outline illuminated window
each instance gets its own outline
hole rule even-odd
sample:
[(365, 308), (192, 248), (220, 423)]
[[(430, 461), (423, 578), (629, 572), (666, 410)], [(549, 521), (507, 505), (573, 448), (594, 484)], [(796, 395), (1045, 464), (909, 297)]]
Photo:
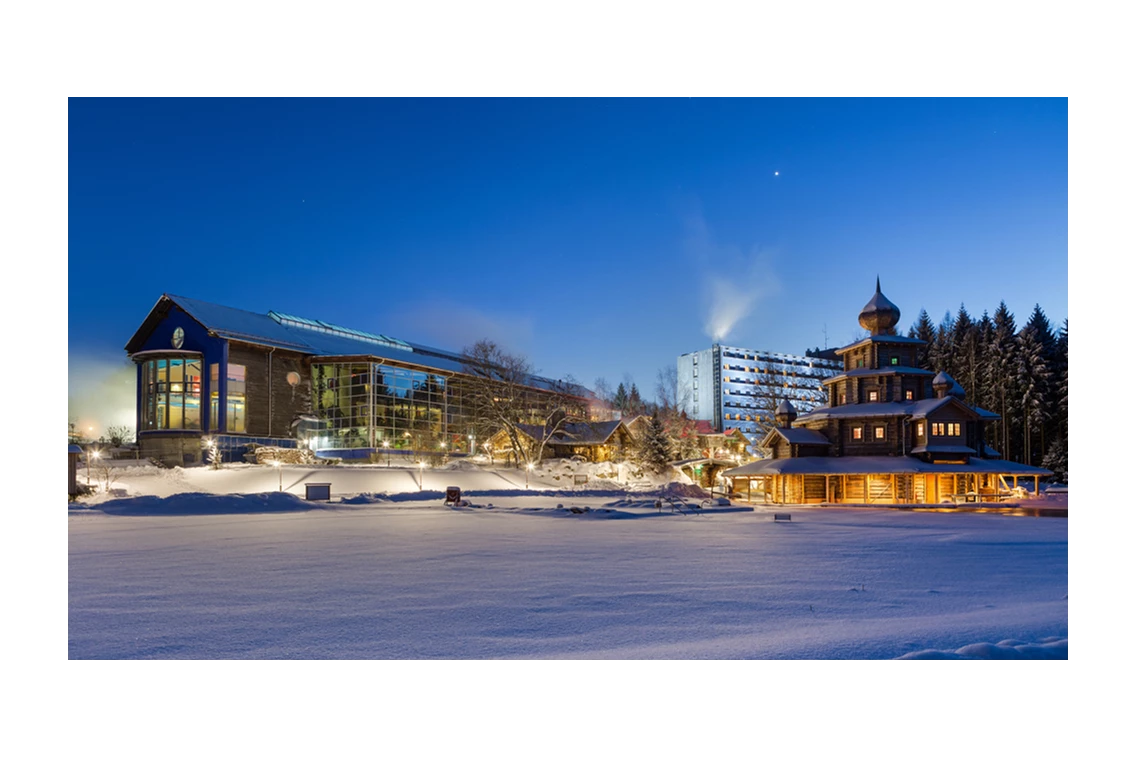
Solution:
[(860, 368), (864, 366), (864, 360), (862, 359), (857, 359), (856, 365), (859, 369)]
[(152, 360), (142, 363), (143, 418), (142, 427), (149, 430), (164, 429), (201, 429), (201, 378), (201, 359), (170, 358)]
[(899, 358), (894, 356), (895, 357), (891, 357), (891, 365), (899, 365)]
[(874, 429), (874, 438), (877, 440), (885, 440), (885, 426), (876, 426)]
[(924, 433), (924, 422), (919, 422), (916, 426), (916, 433), (918, 437), (923, 437)]
[(852, 427), (852, 440), (861, 440), (863, 431), (861, 427)]
[(931, 436), (944, 436), (945, 432), (945, 423), (931, 423)]
[(227, 371), (226, 429), (230, 432), (243, 433), (247, 431), (246, 384), (246, 368), (242, 365), (229, 364)]
[(879, 397), (878, 391), (874, 390), (868, 392), (868, 402), (874, 402), (878, 401), (878, 395)]
[(905, 399), (908, 400), (914, 400), (914, 391), (910, 389), (905, 391)]
[(947, 436), (961, 436), (960, 423), (948, 423), (947, 426)]

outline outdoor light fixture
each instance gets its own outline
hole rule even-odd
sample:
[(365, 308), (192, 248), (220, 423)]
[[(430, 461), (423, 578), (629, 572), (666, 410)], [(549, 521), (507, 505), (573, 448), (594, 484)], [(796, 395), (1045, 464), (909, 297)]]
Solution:
[(529, 472), (533, 470), (534, 466), (534, 463), (528, 463), (526, 470), (526, 489), (529, 489)]
[(420, 479), (419, 483), (420, 487), (420, 493), (423, 488), (423, 481), (425, 462), (420, 460), (419, 464), (420, 472)]
[(282, 481), (282, 471), (281, 464), (279, 460), (274, 459), (271, 464), (278, 469), (279, 487), (279, 491), (283, 492)]
[(384, 448), (387, 452), (387, 467), (390, 468), (390, 444), (388, 440), (384, 440), (382, 444)]
[(87, 450), (87, 484), (89, 487), (90, 483), (91, 459), (93, 457), (98, 460), (99, 456), (99, 450), (92, 451), (89, 447)]

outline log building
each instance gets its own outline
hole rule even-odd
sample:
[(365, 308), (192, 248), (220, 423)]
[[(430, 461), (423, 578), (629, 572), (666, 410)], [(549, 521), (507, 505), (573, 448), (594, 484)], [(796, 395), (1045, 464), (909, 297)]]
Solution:
[(724, 472), (738, 497), (770, 503), (868, 503), (873, 504), (987, 502), (1000, 501), (1015, 492), (1020, 479), (1032, 480), (1037, 493), (1039, 480), (1053, 472), (1004, 460), (984, 442), (983, 425), (999, 418), (997, 414), (968, 404), (962, 387), (949, 376), (917, 367), (917, 351), (924, 341), (895, 334), (901, 311), (882, 294), (878, 277), (876, 292), (859, 315), (859, 323), (870, 335), (835, 352), (843, 359), (843, 372), (823, 381), (829, 404), (799, 416), (790, 400), (784, 400), (775, 411), (775, 423), (758, 444), (768, 457)]

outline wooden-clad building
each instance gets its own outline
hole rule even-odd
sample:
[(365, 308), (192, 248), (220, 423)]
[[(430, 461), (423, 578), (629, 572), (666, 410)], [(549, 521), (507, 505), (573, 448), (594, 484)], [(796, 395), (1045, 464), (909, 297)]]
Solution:
[[(472, 373), (470, 361), (458, 354), (386, 336), (274, 311), (261, 314), (164, 293), (124, 348), (137, 367), (137, 429), (141, 454), (167, 465), (185, 465), (202, 461), (204, 436), (229, 460), (240, 460), (250, 443), (295, 447), (301, 438), (319, 455), (366, 460), (376, 456), (433, 453), (464, 454), (479, 448), (492, 431), (474, 419), (468, 396)], [(542, 398), (566, 399), (585, 411), (596, 402), (593, 394), (585, 388), (536, 376), (524, 377), (524, 396), (536, 402)]]
[[(571, 422), (561, 423), (554, 428), (528, 424), (519, 424), (515, 426), (522, 443), (530, 448), (531, 457), (535, 459), (539, 451), (542, 458), (569, 458), (577, 455), (591, 462), (616, 462), (624, 460), (630, 452), (633, 445), (632, 433), (621, 419), (612, 421), (594, 422)], [(513, 452), (508, 433), (503, 429), (494, 434), (485, 445), (491, 456), (508, 458)], [(543, 450), (540, 443), (544, 440)]]
[(1016, 490), (1020, 479), (1032, 480), (1037, 493), (1039, 480), (1052, 474), (1048, 470), (1002, 460), (998, 453), (984, 443), (983, 425), (999, 418), (997, 414), (968, 404), (962, 387), (949, 376), (917, 367), (917, 352), (923, 341), (894, 334), (901, 311), (882, 294), (878, 277), (876, 293), (860, 313), (859, 324), (870, 332), (869, 336), (835, 352), (844, 359), (844, 372), (825, 381), (829, 404), (799, 416), (790, 401), (782, 401), (775, 414), (776, 423), (758, 444), (766, 458), (725, 472), (737, 496), (770, 503), (898, 503), (989, 502), (1004, 499)]

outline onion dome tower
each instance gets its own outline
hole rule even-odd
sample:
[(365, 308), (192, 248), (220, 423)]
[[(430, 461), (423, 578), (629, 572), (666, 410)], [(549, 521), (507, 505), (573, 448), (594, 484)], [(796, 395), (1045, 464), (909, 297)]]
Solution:
[(941, 370), (934, 378), (932, 382), (933, 390), (937, 398), (942, 398), (946, 396), (952, 388), (955, 383), (953, 379)]
[(777, 407), (775, 411), (775, 421), (778, 427), (783, 428), (789, 428), (797, 416), (796, 410), (789, 400), (785, 398)]
[(871, 335), (876, 336), (885, 334), (899, 322), (900, 316), (900, 309), (882, 294), (878, 275), (875, 294), (864, 307), (859, 316), (859, 322), (861, 326), (869, 331)]
[(935, 377), (932, 384), (936, 397), (941, 398), (947, 396), (951, 396), (964, 401), (966, 397), (966, 391), (956, 380), (945, 372), (941, 371)]

